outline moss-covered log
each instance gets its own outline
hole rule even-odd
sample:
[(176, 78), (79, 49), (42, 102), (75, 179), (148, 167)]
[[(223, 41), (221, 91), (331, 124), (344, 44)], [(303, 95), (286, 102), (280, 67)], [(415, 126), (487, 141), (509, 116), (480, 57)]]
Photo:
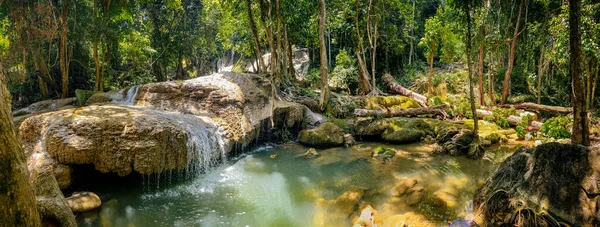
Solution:
[(420, 94), (414, 92), (398, 84), (393, 77), (389, 74), (385, 74), (382, 78), (382, 80), (384, 84), (388, 89), (391, 93), (399, 94), (405, 96), (410, 97), (414, 99), (422, 105), (420, 106), (427, 107), (428, 105), (428, 98)]

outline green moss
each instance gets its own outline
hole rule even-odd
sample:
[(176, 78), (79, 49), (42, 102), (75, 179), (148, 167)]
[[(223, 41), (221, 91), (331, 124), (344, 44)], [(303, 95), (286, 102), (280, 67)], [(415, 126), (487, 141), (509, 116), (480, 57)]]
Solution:
[(366, 109), (372, 110), (383, 109), (408, 109), (417, 108), (421, 105), (415, 100), (409, 97), (401, 96), (382, 96), (380, 97), (368, 97), (365, 99), (366, 105)]
[(89, 98), (94, 95), (94, 93), (93, 91), (77, 89), (75, 92), (77, 100), (79, 106), (84, 106)]

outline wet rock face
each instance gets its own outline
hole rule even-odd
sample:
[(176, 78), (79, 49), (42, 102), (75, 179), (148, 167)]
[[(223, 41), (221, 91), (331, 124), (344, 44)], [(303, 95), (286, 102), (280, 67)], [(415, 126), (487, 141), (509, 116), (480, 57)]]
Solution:
[[(600, 226), (600, 211), (598, 211), (600, 197), (596, 196), (600, 191), (600, 152), (597, 148), (592, 150), (578, 145), (570, 145), (555, 143), (547, 143), (532, 149), (521, 149), (508, 158), (478, 191), (475, 198), (475, 207), (482, 207), (482, 211), (487, 222), (502, 221), (511, 224), (537, 219), (522, 219), (524, 211), (534, 210), (537, 217), (547, 217), (546, 212), (559, 217), (576, 226)], [(543, 224), (550, 226), (558, 224), (548, 218), (544, 218)], [(505, 201), (522, 201), (518, 203), (510, 203)], [(541, 223), (529, 223), (538, 226)], [(523, 207), (514, 204), (525, 204)], [(499, 216), (504, 220), (497, 220)]]
[(314, 129), (310, 129), (301, 131), (298, 137), (299, 142), (308, 145), (316, 147), (331, 147), (340, 146), (344, 144), (344, 137), (345, 133), (341, 128), (334, 124), (330, 122), (326, 122)]
[(359, 120), (356, 125), (357, 131), (357, 135), (362, 136), (380, 136), (385, 141), (398, 144), (407, 144), (421, 141), (426, 137), (435, 135), (433, 127), (422, 119), (414, 118), (386, 118), (388, 119), (374, 120)]

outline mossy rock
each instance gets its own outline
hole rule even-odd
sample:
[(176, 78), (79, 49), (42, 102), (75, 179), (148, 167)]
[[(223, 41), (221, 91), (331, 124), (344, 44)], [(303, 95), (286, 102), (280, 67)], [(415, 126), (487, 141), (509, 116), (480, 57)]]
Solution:
[(76, 88), (75, 92), (77, 100), (78, 105), (80, 106), (84, 106), (87, 102), (88, 99), (94, 95), (94, 93), (93, 91), (77, 89)]
[(301, 131), (298, 137), (298, 142), (315, 147), (331, 147), (340, 146), (344, 144), (344, 131), (339, 127), (335, 123), (327, 122), (320, 125), (314, 129), (304, 130)]
[(408, 109), (417, 108), (421, 106), (417, 101), (412, 98), (403, 96), (379, 96), (377, 97), (368, 97), (364, 99), (366, 104), (365, 108), (370, 110), (387, 109), (397, 110), (402, 109)]
[(422, 141), (425, 137), (435, 135), (432, 127), (422, 119), (398, 119), (391, 122), (381, 136), (386, 141), (394, 143), (402, 144), (418, 142)]
[(496, 143), (500, 142), (501, 136), (499, 133), (492, 133), (488, 135), (483, 138), (488, 141), (492, 144), (496, 144)]
[(396, 155), (396, 150), (383, 146), (377, 146), (373, 151), (372, 156), (375, 157), (380, 158), (384, 160), (388, 160), (392, 158)]

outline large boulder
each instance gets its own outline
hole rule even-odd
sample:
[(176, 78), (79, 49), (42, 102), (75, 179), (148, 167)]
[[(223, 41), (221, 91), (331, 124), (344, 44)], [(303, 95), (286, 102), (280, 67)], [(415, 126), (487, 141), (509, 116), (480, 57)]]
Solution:
[(373, 121), (364, 125), (366, 123), (361, 123), (357, 124), (357, 130), (359, 135), (370, 136), (374, 136), (381, 135), (381, 138), (385, 141), (393, 143), (402, 144), (412, 143), (421, 141), (428, 136), (434, 136), (434, 131), (430, 124), (421, 119), (405, 118), (391, 118)]
[(307, 129), (301, 131), (298, 137), (299, 142), (308, 145), (315, 147), (329, 147), (342, 146), (344, 143), (344, 131), (339, 127), (335, 124), (330, 122), (326, 122), (313, 129)]
[(591, 150), (583, 146), (557, 143), (546, 143), (531, 149), (522, 148), (505, 160), (498, 169), (477, 192), (474, 202), (476, 207), (480, 207), (485, 220), (489, 223), (496, 222), (502, 222), (511, 225), (520, 223), (524, 226), (558, 226), (557, 220), (564, 220), (575, 226), (600, 226), (600, 197), (596, 196), (600, 194), (600, 150), (596, 148)]

